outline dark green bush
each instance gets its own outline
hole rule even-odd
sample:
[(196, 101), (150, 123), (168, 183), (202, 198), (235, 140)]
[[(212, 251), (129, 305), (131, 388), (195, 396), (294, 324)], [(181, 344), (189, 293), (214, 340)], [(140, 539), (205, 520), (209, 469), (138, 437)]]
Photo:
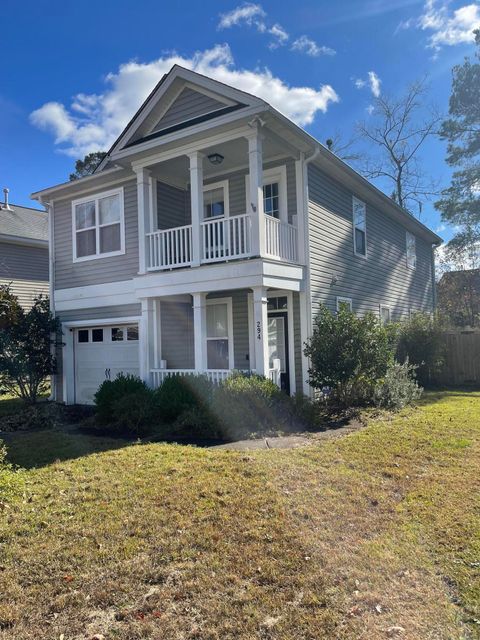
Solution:
[(106, 380), (101, 384), (94, 397), (94, 401), (96, 409), (96, 420), (99, 425), (114, 425), (118, 417), (118, 406), (124, 397), (137, 393), (146, 395), (152, 393), (145, 383), (139, 378), (130, 374), (125, 374), (121, 373), (112, 381)]
[(156, 416), (154, 397), (153, 391), (146, 387), (132, 392), (125, 395), (116, 402), (113, 411), (114, 422), (115, 426), (120, 432), (133, 436), (138, 436), (146, 434), (151, 428)]
[(322, 305), (316, 318), (313, 333), (305, 348), (305, 354), (311, 360), (310, 383), (314, 388), (323, 392), (328, 392), (327, 396), (343, 405), (356, 405), (368, 403), (371, 399), (373, 388), (377, 380), (382, 379), (394, 360), (394, 335), (392, 327), (383, 327), (371, 312), (362, 317), (357, 316), (344, 305), (335, 315)]
[(202, 408), (196, 407), (185, 410), (176, 420), (173, 425), (173, 434), (189, 438), (203, 440), (218, 440), (223, 438), (216, 418), (211, 411), (212, 406)]
[(178, 419), (181, 415), (190, 410), (201, 409), (207, 410), (211, 403), (213, 391), (213, 386), (206, 376), (200, 375), (179, 375), (166, 377), (162, 384), (155, 392), (155, 402), (159, 419), (164, 422), (171, 423)]
[(291, 399), (270, 380), (256, 375), (247, 376), (239, 373), (234, 373), (218, 387), (214, 395), (212, 411), (218, 421), (221, 434), (226, 439), (237, 439), (249, 437), (255, 434), (261, 434), (266, 435), (291, 428), (293, 416)]
[(414, 402), (421, 397), (423, 390), (417, 383), (415, 377), (416, 366), (409, 364), (408, 359), (403, 364), (395, 362), (389, 367), (384, 378), (375, 385), (373, 396), (373, 401), (376, 406), (384, 408), (398, 410)]
[(401, 362), (405, 362), (407, 358), (409, 362), (417, 367), (417, 379), (422, 386), (434, 385), (436, 376), (444, 363), (445, 355), (444, 321), (440, 316), (421, 313), (416, 313), (408, 320), (400, 325), (397, 359)]

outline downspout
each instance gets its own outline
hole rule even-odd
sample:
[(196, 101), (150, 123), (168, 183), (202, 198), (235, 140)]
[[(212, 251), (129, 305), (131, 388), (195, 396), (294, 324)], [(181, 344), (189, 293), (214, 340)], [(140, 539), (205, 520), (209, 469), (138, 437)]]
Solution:
[[(312, 154), (304, 159), (303, 164), (303, 196), (304, 236), (303, 240), (305, 249), (305, 301), (306, 333), (307, 339), (311, 337), (313, 324), (312, 319), (312, 303), (311, 290), (310, 267), (310, 244), (309, 221), (309, 197), (308, 174), (308, 165), (317, 158), (321, 150), (318, 144)], [(310, 387), (310, 396), (313, 396), (313, 387)], [(302, 359), (303, 357), (303, 343), (302, 345)], [(311, 363), (308, 360), (308, 369)]]
[[(55, 318), (55, 303), (54, 299), (55, 283), (55, 256), (54, 227), (53, 203), (43, 201), (40, 197), (40, 203), (47, 209), (48, 219), (48, 236), (49, 258), (49, 297), (50, 311)], [(56, 401), (56, 388), (55, 375), (50, 376), (51, 382), (51, 393), (49, 399), (51, 401)], [(55, 344), (52, 344), (51, 349), (53, 355), (56, 355), (56, 348)]]
[(435, 249), (440, 245), (437, 243), (432, 243), (431, 260), (431, 266), (432, 288), (432, 307), (434, 314), (437, 309), (437, 293), (436, 276), (435, 253)]

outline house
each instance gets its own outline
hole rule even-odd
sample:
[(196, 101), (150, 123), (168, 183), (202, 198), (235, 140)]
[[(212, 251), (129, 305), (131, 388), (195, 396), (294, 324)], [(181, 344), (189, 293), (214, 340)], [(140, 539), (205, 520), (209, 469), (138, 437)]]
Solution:
[(34, 298), (39, 295), (48, 295), (49, 291), (48, 221), (46, 212), (26, 207), (9, 204), (8, 197), (9, 189), (4, 189), (5, 200), (0, 206), (0, 285), (10, 285), (11, 290), (18, 298), (21, 305), (27, 309), (31, 306)]
[(413, 310), (432, 310), (434, 303), (433, 247), (440, 239), (287, 118), (259, 98), (176, 65), (160, 81), (91, 176), (45, 189), (32, 195), (49, 210), (53, 305), (62, 323), (64, 346), (55, 390), (57, 401), (90, 403), (99, 384), (122, 371), (137, 374), (154, 386), (170, 375), (204, 372), (215, 382), (222, 380), (234, 369), (253, 371), (273, 378), (286, 392), (308, 391), (308, 363), (302, 351), (321, 302), (334, 309), (343, 302), (360, 314), (372, 309), (385, 320), (406, 317)]

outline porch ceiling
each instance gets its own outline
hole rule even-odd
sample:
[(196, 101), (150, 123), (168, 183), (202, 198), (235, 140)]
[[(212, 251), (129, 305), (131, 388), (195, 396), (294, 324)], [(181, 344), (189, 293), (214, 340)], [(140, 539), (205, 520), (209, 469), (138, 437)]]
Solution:
[[(239, 168), (248, 166), (248, 144), (246, 139), (240, 138), (208, 147), (201, 150), (207, 156), (214, 153), (220, 154), (225, 158), (220, 165), (212, 165), (206, 156), (203, 166), (204, 170), (204, 180), (220, 175), (226, 174)], [(164, 180), (173, 184), (186, 185), (189, 181), (189, 160), (187, 156), (184, 155), (162, 162), (150, 167), (153, 176), (159, 180)], [(281, 145), (279, 140), (266, 138), (264, 142), (264, 164), (271, 159), (284, 155), (288, 155), (288, 149)]]

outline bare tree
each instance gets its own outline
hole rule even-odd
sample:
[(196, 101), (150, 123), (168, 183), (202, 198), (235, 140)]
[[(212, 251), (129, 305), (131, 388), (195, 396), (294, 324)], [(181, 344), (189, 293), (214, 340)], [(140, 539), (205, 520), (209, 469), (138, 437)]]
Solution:
[(360, 153), (354, 149), (358, 140), (353, 136), (346, 141), (338, 131), (335, 131), (333, 136), (325, 141), (327, 148), (338, 157), (345, 162), (349, 164), (353, 164), (359, 161), (362, 157)]
[(359, 135), (369, 143), (370, 154), (366, 153), (365, 165), (360, 170), (369, 179), (384, 178), (391, 182), (393, 188), (391, 196), (402, 208), (411, 211), (416, 208), (420, 215), (423, 202), (437, 192), (434, 182), (425, 175), (419, 156), (419, 151), (428, 138), (436, 134), (441, 117), (434, 107), (426, 104), (426, 86), (424, 81), (417, 81), (408, 88), (405, 94), (397, 98), (381, 95), (375, 99), (370, 119), (359, 124), (358, 129)]

